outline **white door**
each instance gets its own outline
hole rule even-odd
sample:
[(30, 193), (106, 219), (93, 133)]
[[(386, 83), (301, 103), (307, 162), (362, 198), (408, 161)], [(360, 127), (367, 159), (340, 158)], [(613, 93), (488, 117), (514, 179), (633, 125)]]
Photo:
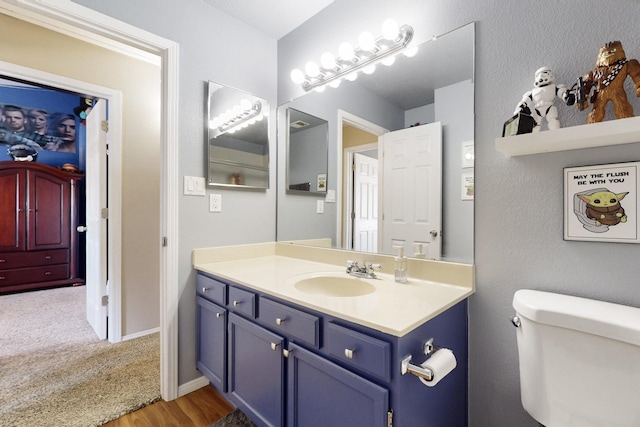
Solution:
[(441, 219), (442, 167), (441, 163), (442, 137), (441, 123), (439, 122), (387, 133), (380, 137), (383, 150), (383, 210), (380, 233), (383, 253), (395, 253), (393, 246), (404, 246), (405, 254), (409, 255), (415, 252), (414, 244), (422, 244), (426, 258), (439, 260), (441, 256)]
[(86, 159), (87, 169), (85, 179), (86, 201), (86, 297), (87, 319), (99, 338), (107, 339), (107, 305), (103, 298), (107, 296), (107, 261), (106, 257), (107, 227), (107, 219), (103, 217), (103, 211), (107, 206), (106, 176), (107, 172), (107, 148), (106, 131), (101, 124), (106, 122), (106, 101), (100, 99), (88, 115), (86, 121)]
[(353, 229), (354, 249), (358, 251), (369, 252), (377, 252), (378, 215), (378, 160), (358, 153), (354, 153), (354, 202)]

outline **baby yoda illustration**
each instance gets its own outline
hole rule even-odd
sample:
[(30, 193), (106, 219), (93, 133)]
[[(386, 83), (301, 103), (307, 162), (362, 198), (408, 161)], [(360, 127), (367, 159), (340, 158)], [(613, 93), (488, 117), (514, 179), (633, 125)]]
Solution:
[(609, 191), (599, 191), (588, 195), (579, 195), (577, 196), (587, 204), (586, 213), (587, 217), (595, 220), (596, 226), (607, 225), (615, 225), (621, 222), (623, 223), (627, 221), (627, 217), (624, 210), (619, 202), (629, 193), (625, 192), (616, 194)]

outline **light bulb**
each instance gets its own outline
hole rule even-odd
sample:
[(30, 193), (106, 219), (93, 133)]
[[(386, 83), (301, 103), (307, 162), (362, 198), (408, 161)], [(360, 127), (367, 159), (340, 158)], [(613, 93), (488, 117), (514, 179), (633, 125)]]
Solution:
[(291, 71), (291, 77), (292, 81), (296, 84), (301, 84), (305, 81), (305, 77), (303, 72), (299, 69), (295, 69)]
[(210, 129), (214, 129), (218, 127), (218, 125), (216, 119), (209, 121), (209, 127)]
[(305, 64), (305, 71), (308, 76), (312, 77), (316, 77), (320, 74), (320, 70), (318, 65), (314, 62), (310, 61)]
[(374, 64), (370, 64), (362, 69), (362, 70), (364, 73), (369, 75), (374, 73), (376, 68)]
[(357, 79), (358, 75), (357, 76), (357, 71), (355, 71), (345, 76), (345, 79), (349, 81), (355, 81)]
[(320, 93), (325, 91), (326, 87), (326, 86), (322, 85), (324, 86), (319, 86), (314, 89), (315, 91)]
[(398, 25), (396, 21), (392, 19), (388, 19), (383, 22), (382, 27), (382, 36), (386, 39), (390, 40), (394, 40), (398, 37), (399, 33), (399, 29)]
[(403, 53), (405, 56), (410, 58), (415, 56), (417, 54), (418, 50), (419, 49), (415, 46), (409, 48), (404, 50)]
[(393, 56), (388, 56), (382, 59), (381, 63), (386, 66), (390, 66), (394, 64), (395, 60), (395, 56), (391, 55)]
[(320, 61), (323, 68), (330, 69), (334, 69), (337, 65), (334, 57), (332, 53), (328, 52), (326, 52), (322, 54)]
[(341, 79), (337, 79), (332, 81), (328, 84), (333, 88), (338, 88), (340, 85), (342, 80)]
[(347, 42), (345, 42), (340, 45), (338, 50), (340, 58), (344, 59), (345, 60), (350, 60), (354, 58), (355, 54), (353, 47), (352, 45)]
[(376, 45), (375, 42), (375, 39), (372, 33), (366, 31), (362, 33), (361, 33), (359, 37), (359, 45), (361, 49), (367, 51), (373, 51)]

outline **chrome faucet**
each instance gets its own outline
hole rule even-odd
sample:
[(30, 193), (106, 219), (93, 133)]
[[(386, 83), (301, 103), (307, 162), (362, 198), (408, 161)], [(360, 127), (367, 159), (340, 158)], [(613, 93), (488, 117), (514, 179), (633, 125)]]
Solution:
[(376, 276), (373, 269), (380, 269), (382, 266), (379, 264), (368, 263), (364, 261), (362, 266), (359, 266), (357, 261), (349, 260), (348, 259), (346, 272), (350, 275), (357, 277), (364, 278), (375, 279)]

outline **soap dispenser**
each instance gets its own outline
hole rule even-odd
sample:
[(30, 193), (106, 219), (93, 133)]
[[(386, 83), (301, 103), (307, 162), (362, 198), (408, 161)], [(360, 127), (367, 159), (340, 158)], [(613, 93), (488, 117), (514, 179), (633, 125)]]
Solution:
[(394, 260), (395, 262), (395, 281), (399, 283), (407, 283), (407, 259), (404, 255), (404, 246), (393, 246), (397, 251), (397, 255)]
[(426, 258), (426, 254), (423, 251), (423, 244), (421, 243), (414, 243), (415, 250), (414, 257), (415, 258), (421, 259), (425, 259)]

